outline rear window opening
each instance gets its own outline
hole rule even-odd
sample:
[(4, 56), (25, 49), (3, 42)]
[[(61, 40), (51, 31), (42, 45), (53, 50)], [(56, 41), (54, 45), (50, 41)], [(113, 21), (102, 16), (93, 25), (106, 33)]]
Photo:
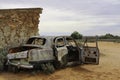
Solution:
[(40, 45), (44, 45), (46, 41), (46, 39), (44, 38), (30, 38), (27, 43), (28, 44)]

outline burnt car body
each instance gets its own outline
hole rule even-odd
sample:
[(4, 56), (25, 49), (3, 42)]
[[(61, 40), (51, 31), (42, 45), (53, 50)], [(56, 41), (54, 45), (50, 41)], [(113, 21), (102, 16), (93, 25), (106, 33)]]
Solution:
[(59, 68), (64, 67), (70, 62), (76, 62), (80, 64), (88, 63), (93, 64), (99, 64), (99, 51), (98, 47), (81, 46), (81, 48), (77, 43), (72, 37), (66, 36), (61, 36), (53, 37), (47, 36), (43, 37), (37, 36), (35, 37), (33, 37), (29, 38), (25, 45), (21, 45), (21, 46), (9, 49), (9, 52), (7, 56), (7, 65), (13, 66), (11, 67), (15, 69), (14, 70), (21, 68), (29, 68), (27, 69), (35, 68), (39, 68), (39, 67), (43, 69), (44, 71), (51, 72), (51, 73), (54, 72), (55, 68)]

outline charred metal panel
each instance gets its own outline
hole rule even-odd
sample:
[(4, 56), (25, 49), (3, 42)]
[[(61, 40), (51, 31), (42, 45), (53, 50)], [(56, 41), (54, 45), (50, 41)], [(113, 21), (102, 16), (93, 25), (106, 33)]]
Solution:
[(9, 54), (7, 55), (8, 59), (16, 59), (27, 58), (27, 52), (29, 51), (22, 51), (24, 52), (20, 52)]
[(82, 58), (83, 62), (88, 63), (98, 64), (99, 62), (99, 49), (95, 47), (84, 47), (83, 49)]
[(30, 57), (28, 58), (30, 58), (29, 61), (37, 61), (50, 60), (54, 60), (56, 58), (52, 55), (54, 55), (53, 52), (53, 50), (51, 49), (34, 49), (30, 51), (29, 54)]
[(62, 57), (66, 55), (67, 53), (68, 55), (68, 51), (66, 47), (59, 47), (61, 48), (57, 48), (58, 54), (57, 52), (58, 61), (61, 61)]

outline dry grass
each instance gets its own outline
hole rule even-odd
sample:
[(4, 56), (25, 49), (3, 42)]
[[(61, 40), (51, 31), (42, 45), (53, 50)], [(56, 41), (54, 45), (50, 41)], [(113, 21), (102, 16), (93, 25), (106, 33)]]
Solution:
[(1, 73), (0, 76), (0, 80), (120, 80), (120, 68), (119, 70), (120, 66), (120, 43), (106, 42), (99, 42), (99, 46), (101, 54), (100, 60), (100, 64), (98, 65), (84, 65), (73, 67), (69, 67), (65, 69), (58, 70), (54, 73), (50, 75), (46, 75), (42, 73), (36, 73), (33, 75), (32, 73), (26, 72), (21, 72), (16, 74), (12, 73), (8, 72), (10, 73)]

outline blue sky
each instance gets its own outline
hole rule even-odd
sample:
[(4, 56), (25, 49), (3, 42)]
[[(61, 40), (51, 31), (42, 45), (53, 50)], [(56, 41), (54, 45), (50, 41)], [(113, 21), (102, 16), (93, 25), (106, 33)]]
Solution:
[(18, 8), (24, 8), (39, 7), (43, 8), (43, 13), (41, 14), (39, 28), (39, 33), (42, 35), (70, 35), (73, 31), (77, 31), (84, 35), (102, 35), (107, 33), (111, 33), (115, 35), (120, 35), (120, 0), (82, 0), (0, 0), (0, 7), (1, 9)]

